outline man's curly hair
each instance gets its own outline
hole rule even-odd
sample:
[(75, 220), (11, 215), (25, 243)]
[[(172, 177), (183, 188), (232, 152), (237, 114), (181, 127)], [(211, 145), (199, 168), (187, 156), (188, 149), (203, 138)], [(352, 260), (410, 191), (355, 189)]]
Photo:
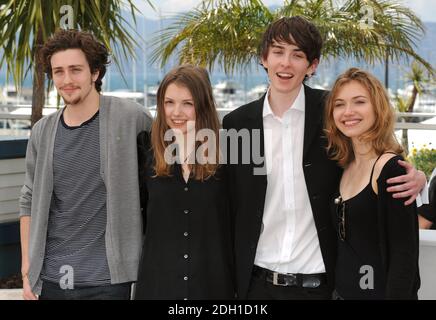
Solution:
[(91, 73), (99, 72), (99, 76), (95, 82), (95, 87), (98, 93), (101, 91), (102, 83), (102, 79), (106, 72), (106, 66), (110, 63), (109, 58), (109, 52), (106, 46), (97, 40), (91, 33), (77, 30), (65, 30), (61, 29), (48, 39), (39, 51), (39, 62), (42, 64), (44, 71), (51, 80), (52, 76), (51, 58), (55, 53), (69, 49), (79, 49), (83, 51), (85, 55), (91, 71)]

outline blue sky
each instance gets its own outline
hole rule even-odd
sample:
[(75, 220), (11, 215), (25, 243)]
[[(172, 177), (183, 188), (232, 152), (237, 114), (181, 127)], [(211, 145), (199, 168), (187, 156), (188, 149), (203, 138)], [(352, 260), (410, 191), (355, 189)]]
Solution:
[[(413, 9), (418, 16), (425, 22), (436, 22), (436, 0), (401, 0), (403, 4)], [(191, 9), (201, 2), (201, 0), (151, 0), (154, 5), (161, 11), (162, 15), (170, 15), (178, 12), (190, 10)], [(157, 18), (158, 14), (151, 9), (149, 7), (144, 0), (134, 0), (134, 1), (147, 18)], [(267, 5), (279, 5), (283, 4), (283, 0), (262, 0)]]

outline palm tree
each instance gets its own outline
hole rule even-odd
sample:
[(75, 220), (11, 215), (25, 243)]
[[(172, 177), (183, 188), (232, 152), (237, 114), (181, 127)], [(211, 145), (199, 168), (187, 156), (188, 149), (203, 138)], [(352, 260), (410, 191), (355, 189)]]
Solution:
[(416, 100), (418, 94), (422, 94), (423, 89), (423, 85), (429, 81), (430, 80), (425, 77), (425, 73), (424, 71), (419, 64), (414, 61), (411, 66), (411, 70), (407, 73), (406, 78), (407, 82), (411, 82), (413, 86), (412, 90), (412, 94), (407, 103), (407, 107), (406, 112), (413, 112)]
[(177, 15), (173, 24), (161, 32), (152, 42), (152, 46), (157, 47), (152, 56), (151, 61), (162, 60), (162, 66), (166, 63), (171, 55), (181, 43), (182, 45), (179, 51), (179, 63), (189, 63), (207, 66), (211, 69), (216, 61), (225, 67), (226, 72), (234, 70), (239, 65), (246, 65), (257, 56), (257, 50), (259, 39), (265, 28), (274, 18), (273, 14), (265, 7), (261, 1), (204, 1), (201, 6), (190, 12)]
[[(423, 24), (411, 10), (392, 0), (347, 0), (337, 8), (332, 0), (295, 0), (285, 1), (283, 6), (274, 12), (270, 10), (259, 0), (204, 0), (198, 7), (187, 13), (176, 16), (172, 24), (157, 35), (152, 43), (156, 47), (152, 59), (166, 63), (171, 55), (176, 53), (180, 63), (190, 63), (202, 65), (212, 69), (216, 63), (224, 68), (225, 72), (233, 72), (236, 67), (246, 68), (257, 56), (257, 49), (262, 35), (268, 24), (282, 16), (301, 15), (316, 24), (325, 40), (323, 57), (349, 57), (370, 62), (385, 61), (387, 53), (391, 60), (397, 60), (402, 57), (412, 57), (424, 66), (429, 72), (434, 73), (432, 66), (417, 54), (414, 49), (415, 43), (424, 32)], [(371, 13), (372, 21), (365, 21), (365, 10)]]
[[(425, 70), (415, 61), (411, 65), (411, 69), (406, 75), (406, 80), (408, 83), (412, 83), (412, 91), (411, 95), (407, 100), (403, 98), (397, 96), (395, 99), (398, 110), (401, 112), (413, 113), (416, 100), (418, 94), (422, 94), (424, 88), (424, 84), (431, 82), (431, 74), (428, 78), (425, 74)], [(403, 129), (402, 134), (402, 144), (405, 149), (406, 155), (408, 152), (408, 138), (407, 129)], [(406, 119), (402, 118), (404, 123)], [(411, 121), (408, 118), (407, 121)], [(411, 118), (416, 119), (417, 118)]]
[[(398, 111), (402, 113), (407, 112), (408, 106), (407, 100), (403, 98), (398, 95), (397, 94), (394, 98), (395, 106)], [(409, 152), (408, 147), (408, 138), (407, 129), (402, 129), (402, 132), (401, 143), (403, 147), (405, 153), (407, 156)], [(406, 119), (402, 116), (401, 122), (405, 123)]]
[[(134, 47), (137, 43), (135, 37), (136, 33), (131, 25), (122, 15), (123, 9), (129, 9), (135, 25), (136, 21), (135, 15), (139, 12), (132, 0), (114, 0), (96, 1), (74, 0), (53, 0), (49, 1), (35, 0), (0, 0), (0, 46), (5, 53), (0, 60), (0, 65), (6, 62), (8, 75), (12, 75), (16, 86), (20, 86), (27, 73), (33, 68), (33, 91), (31, 125), (41, 118), (45, 98), (44, 94), (45, 90), (44, 75), (41, 64), (35, 63), (40, 48), (49, 36), (60, 28), (60, 21), (62, 17), (61, 7), (65, 5), (71, 6), (74, 18), (72, 24), (74, 28), (90, 31), (109, 48), (113, 48), (113, 58), (116, 64), (119, 65), (118, 56), (134, 55)], [(148, 4), (153, 7), (151, 1), (147, 0)]]

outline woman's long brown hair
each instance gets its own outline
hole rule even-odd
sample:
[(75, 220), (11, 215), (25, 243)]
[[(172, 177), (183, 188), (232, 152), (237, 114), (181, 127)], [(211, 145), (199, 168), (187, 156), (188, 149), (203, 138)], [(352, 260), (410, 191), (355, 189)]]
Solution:
[[(166, 121), (164, 106), (165, 96), (166, 91), (169, 85), (173, 83), (187, 88), (191, 94), (193, 99), (196, 117), (195, 124), (195, 133), (202, 129), (210, 129), (215, 133), (216, 159), (208, 159), (207, 164), (199, 164), (196, 160), (194, 164), (189, 164), (192, 177), (197, 180), (204, 180), (215, 174), (219, 163), (219, 132), (220, 126), (210, 80), (207, 71), (202, 68), (190, 65), (182, 65), (171, 70), (164, 78), (157, 92), (157, 116), (152, 126), (151, 139), (151, 144), (154, 151), (155, 159), (155, 170), (156, 176), (169, 176), (171, 173), (171, 165), (165, 161), (165, 149), (173, 142), (164, 140), (165, 132), (170, 129)], [(196, 142), (196, 152), (199, 145), (205, 141)]]
[(328, 143), (327, 149), (331, 159), (336, 160), (343, 167), (347, 166), (355, 158), (351, 139), (342, 134), (334, 122), (333, 113), (336, 98), (338, 93), (345, 84), (355, 81), (362, 85), (368, 92), (371, 103), (374, 109), (375, 117), (374, 125), (360, 138), (364, 141), (371, 143), (373, 149), (377, 155), (382, 154), (387, 151), (391, 151), (399, 154), (403, 154), (403, 149), (397, 140), (394, 134), (395, 115), (394, 110), (390, 103), (388, 94), (383, 86), (377, 78), (365, 71), (355, 68), (351, 68), (338, 77), (328, 97), (325, 113), (325, 132), (327, 137)]

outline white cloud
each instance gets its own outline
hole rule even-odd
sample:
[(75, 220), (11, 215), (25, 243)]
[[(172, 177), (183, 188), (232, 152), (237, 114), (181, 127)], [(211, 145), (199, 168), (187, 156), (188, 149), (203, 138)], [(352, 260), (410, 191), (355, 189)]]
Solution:
[(436, 22), (436, 14), (435, 16), (436, 8), (436, 0), (403, 0), (404, 5), (414, 10), (418, 17), (425, 22)]
[[(151, 0), (156, 9), (161, 12), (162, 15), (169, 15), (185, 11), (188, 11), (192, 9), (196, 6), (201, 3), (201, 0)], [(159, 13), (152, 10), (145, 0), (135, 0), (134, 2), (137, 7), (141, 10), (139, 11), (148, 18), (158, 19)], [(263, 3), (268, 6), (275, 5), (279, 5), (283, 4), (283, 0), (264, 0)]]
[(134, 3), (139, 9), (142, 14), (148, 18), (155, 19), (159, 18), (159, 11), (161, 15), (169, 15), (185, 11), (189, 11), (201, 2), (201, 0), (151, 0), (155, 7), (156, 11), (151, 8), (145, 0), (135, 0)]

